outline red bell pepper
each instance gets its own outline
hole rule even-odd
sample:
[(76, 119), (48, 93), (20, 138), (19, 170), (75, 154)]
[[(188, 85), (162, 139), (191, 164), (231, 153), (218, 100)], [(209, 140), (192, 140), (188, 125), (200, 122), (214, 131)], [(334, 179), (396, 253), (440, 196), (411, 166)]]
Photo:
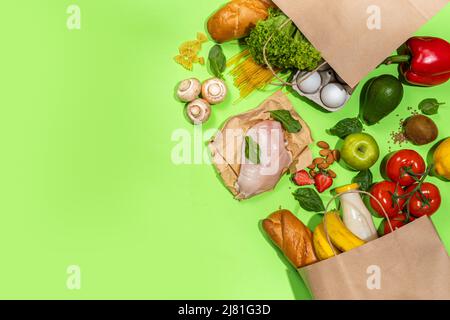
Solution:
[(421, 86), (434, 86), (442, 84), (446, 82), (450, 79), (450, 44), (446, 41), (442, 39), (434, 37), (413, 37), (406, 42), (405, 46), (401, 50), (399, 55), (388, 58), (384, 64), (400, 63), (400, 70), (406, 81), (411, 84)]

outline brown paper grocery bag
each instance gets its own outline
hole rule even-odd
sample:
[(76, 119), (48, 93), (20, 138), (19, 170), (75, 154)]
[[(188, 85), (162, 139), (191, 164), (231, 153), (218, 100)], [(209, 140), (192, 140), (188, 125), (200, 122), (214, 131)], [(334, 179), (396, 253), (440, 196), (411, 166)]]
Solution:
[(429, 300), (450, 299), (450, 262), (449, 257), (429, 217), (423, 217), (394, 232), (356, 249), (310, 266), (300, 269), (299, 272), (310, 290), (314, 298), (320, 300)]
[(273, 0), (284, 13), (290, 17), (301, 31), (322, 54), (324, 58), (350, 87), (355, 87), (363, 78), (399, 47), (425, 23), (443, 8), (450, 1), (446, 0), (340, 0), (336, 1), (328, 0), (319, 1), (315, 0)]
[[(234, 116), (227, 120), (218, 134), (209, 142), (209, 148), (211, 152), (212, 162), (224, 184), (235, 197), (239, 195), (236, 185), (239, 175), (242, 152), (241, 151), (245, 136), (248, 130), (259, 122), (270, 119), (270, 115), (269, 111), (280, 110), (289, 110), (294, 119), (299, 121), (302, 127), (301, 131), (297, 133), (285, 133), (285, 138), (287, 142), (286, 148), (290, 153), (292, 158), (292, 162), (289, 169), (291, 173), (304, 169), (312, 163), (312, 154), (309, 148), (309, 144), (313, 142), (310, 129), (306, 123), (295, 110), (286, 95), (281, 91), (279, 91), (267, 99), (258, 107), (245, 113)], [(232, 141), (227, 141), (227, 130), (233, 130)]]

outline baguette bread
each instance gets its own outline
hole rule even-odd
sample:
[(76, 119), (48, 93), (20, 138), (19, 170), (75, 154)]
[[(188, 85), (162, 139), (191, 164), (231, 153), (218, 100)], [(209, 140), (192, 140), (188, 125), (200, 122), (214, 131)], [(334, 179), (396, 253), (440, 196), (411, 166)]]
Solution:
[(289, 211), (285, 210), (280, 210), (271, 215), (263, 221), (263, 228), (272, 240), (282, 251), (292, 264), (297, 268), (301, 268), (314, 263), (318, 261), (314, 251), (312, 239), (312, 231), (307, 227), (296, 217)]
[(275, 6), (270, 0), (233, 0), (227, 4), (216, 12), (207, 22), (208, 32), (215, 41), (221, 43), (245, 37), (250, 34), (251, 29), (255, 27), (258, 21), (265, 20), (268, 16), (268, 9)]

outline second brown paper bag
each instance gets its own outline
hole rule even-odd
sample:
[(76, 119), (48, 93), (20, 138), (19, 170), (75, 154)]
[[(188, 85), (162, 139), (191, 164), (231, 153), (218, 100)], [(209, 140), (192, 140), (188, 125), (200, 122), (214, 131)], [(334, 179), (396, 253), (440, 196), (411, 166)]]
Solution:
[(361, 247), (335, 257), (298, 270), (314, 298), (318, 300), (430, 300), (450, 299), (450, 262), (449, 257), (429, 217), (424, 217), (384, 237), (368, 243)]

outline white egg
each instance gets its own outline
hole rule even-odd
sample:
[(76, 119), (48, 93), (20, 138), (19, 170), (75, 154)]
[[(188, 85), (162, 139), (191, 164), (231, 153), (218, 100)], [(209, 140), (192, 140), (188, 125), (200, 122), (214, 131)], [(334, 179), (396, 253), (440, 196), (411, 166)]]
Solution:
[(338, 83), (331, 83), (327, 85), (321, 90), (321, 99), (322, 101), (327, 107), (332, 108), (338, 108), (344, 105), (346, 101), (347, 96), (347, 92), (346, 91), (342, 85)]
[[(312, 94), (318, 91), (320, 88), (322, 82), (322, 78), (318, 72), (315, 72), (310, 75), (304, 80), (299, 82), (299, 81), (297, 81), (297, 85), (300, 90), (301, 91), (306, 94)], [(301, 74), (298, 79), (299, 80), (305, 75)]]

